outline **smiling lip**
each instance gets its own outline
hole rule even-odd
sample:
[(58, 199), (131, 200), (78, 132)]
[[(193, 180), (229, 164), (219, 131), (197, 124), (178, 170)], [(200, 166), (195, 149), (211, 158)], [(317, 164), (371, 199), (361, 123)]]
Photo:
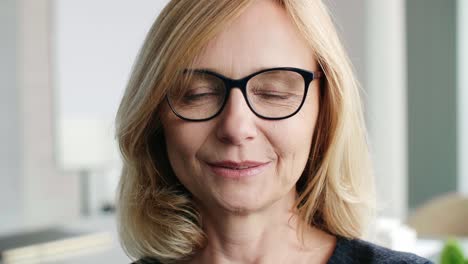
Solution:
[(217, 175), (227, 178), (235, 179), (254, 176), (259, 174), (265, 170), (271, 162), (244, 161), (243, 162), (227, 161), (220, 161), (222, 162), (208, 163), (211, 170)]

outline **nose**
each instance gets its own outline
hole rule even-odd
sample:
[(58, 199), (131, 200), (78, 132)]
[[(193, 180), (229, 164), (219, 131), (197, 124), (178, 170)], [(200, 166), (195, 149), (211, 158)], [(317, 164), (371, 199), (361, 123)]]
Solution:
[(233, 89), (230, 93), (223, 111), (220, 115), (216, 133), (219, 140), (226, 144), (241, 145), (254, 139), (257, 135), (257, 128), (255, 122), (256, 116), (250, 109), (242, 93), (239, 89)]

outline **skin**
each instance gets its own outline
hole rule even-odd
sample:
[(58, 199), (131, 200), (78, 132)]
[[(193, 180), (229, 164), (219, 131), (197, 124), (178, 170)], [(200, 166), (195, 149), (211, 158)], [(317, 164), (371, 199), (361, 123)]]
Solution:
[[(209, 244), (195, 256), (189, 263), (326, 263), (335, 248), (336, 238), (318, 229), (312, 227), (306, 231), (304, 245), (300, 242), (296, 234), (298, 219), (292, 210), (296, 195), (295, 186), (307, 162), (313, 133), (319, 109), (319, 81), (312, 81), (306, 101), (299, 113), (287, 119), (272, 121), (259, 118), (249, 109), (239, 89), (233, 89), (222, 113), (215, 118), (204, 122), (188, 122), (180, 119), (166, 106), (163, 110), (162, 121), (170, 163), (179, 179), (194, 196), (203, 218), (203, 225)], [(318, 69), (313, 53), (284, 10), (272, 1), (260, 0), (254, 2), (241, 16), (210, 42), (195, 64), (194, 68), (207, 68), (232, 78), (240, 78), (264, 68), (281, 67), (295, 67), (313, 71)], [(220, 160), (270, 162), (261, 174), (252, 177), (234, 180), (216, 176), (206, 163)]]

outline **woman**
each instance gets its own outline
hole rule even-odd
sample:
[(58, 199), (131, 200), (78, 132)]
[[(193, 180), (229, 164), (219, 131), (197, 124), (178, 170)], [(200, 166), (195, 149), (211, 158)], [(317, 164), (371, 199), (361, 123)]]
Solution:
[(122, 243), (128, 255), (142, 263), (391, 263), (401, 260), (405, 263), (427, 263), (424, 259), (411, 254), (390, 251), (357, 239), (362, 236), (373, 208), (373, 186), (358, 88), (346, 55), (323, 3), (317, 0), (264, 0), (214, 1), (173, 0), (165, 7), (150, 31), (141, 51), (119, 110), (117, 120), (117, 135), (124, 160), (124, 167), (119, 187), (118, 204), (119, 230)]

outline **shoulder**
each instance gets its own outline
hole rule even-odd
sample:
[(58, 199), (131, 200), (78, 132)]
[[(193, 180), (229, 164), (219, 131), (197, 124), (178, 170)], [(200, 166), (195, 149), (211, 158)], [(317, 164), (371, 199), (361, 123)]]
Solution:
[(429, 264), (433, 262), (411, 253), (392, 250), (360, 239), (349, 239), (338, 237), (336, 247), (331, 258), (330, 258), (328, 263), (331, 264), (347, 263), (351, 264), (358, 263), (381, 264), (392, 263), (399, 263), (404, 264), (408, 263), (415, 264)]

